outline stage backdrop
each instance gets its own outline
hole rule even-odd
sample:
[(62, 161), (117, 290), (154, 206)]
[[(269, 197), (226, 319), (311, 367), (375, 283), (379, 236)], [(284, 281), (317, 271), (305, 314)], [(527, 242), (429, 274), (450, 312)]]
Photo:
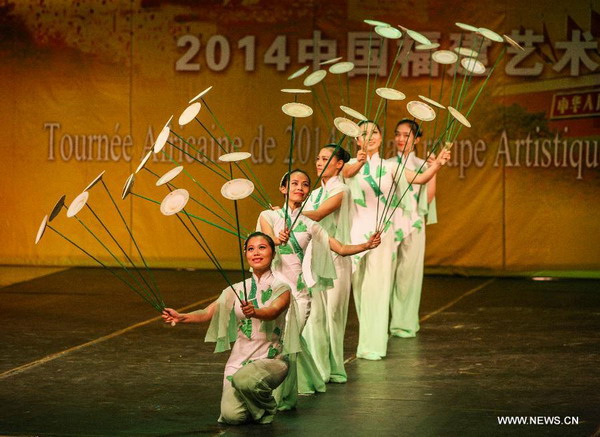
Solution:
[[(427, 228), (427, 265), (472, 271), (600, 270), (598, 142), (600, 106), (599, 2), (524, 2), (517, 0), (452, 2), (436, 0), (414, 3), (346, 0), (324, 1), (228, 0), (212, 1), (158, 0), (55, 2), (24, 0), (1, 5), (0, 123), (2, 127), (0, 174), (2, 204), (0, 264), (95, 265), (90, 259), (49, 229), (39, 245), (33, 245), (39, 223), (64, 193), (69, 204), (100, 172), (152, 267), (211, 267), (210, 263), (176, 218), (162, 215), (157, 204), (169, 191), (155, 185), (157, 177), (145, 169), (136, 175), (133, 191), (140, 196), (119, 200), (123, 184), (152, 145), (166, 121), (173, 115), (171, 144), (146, 165), (157, 176), (182, 163), (186, 170), (173, 183), (189, 189), (199, 203), (190, 202), (189, 211), (213, 223), (224, 224), (217, 214), (233, 222), (233, 203), (222, 198), (219, 189), (225, 181), (208, 161), (222, 154), (217, 144), (253, 153), (250, 165), (272, 203), (281, 204), (278, 182), (287, 167), (291, 120), (279, 108), (295, 98), (280, 88), (303, 88), (303, 79), (323, 61), (339, 56), (357, 66), (350, 74), (329, 75), (299, 100), (315, 109), (312, 117), (297, 120), (294, 165), (315, 173), (313, 161), (320, 146), (330, 141), (333, 116), (341, 116), (340, 103), (374, 117), (381, 100), (372, 90), (387, 84), (407, 94), (407, 101), (390, 102), (379, 120), (385, 127), (387, 154), (392, 154), (394, 121), (407, 116), (406, 103), (422, 94), (444, 103), (462, 92), (464, 114), (484, 87), (468, 117), (473, 127), (460, 129), (451, 163), (439, 173), (437, 199), (439, 223)], [(492, 75), (486, 84), (487, 73), (466, 81), (450, 67), (431, 63), (430, 52), (406, 51), (409, 40), (380, 39), (362, 19), (375, 19), (417, 30), (447, 49), (472, 46)], [(101, 183), (90, 190), (89, 205), (131, 256), (137, 253)], [(76, 219), (61, 214), (50, 225), (110, 265), (115, 262)], [(233, 235), (202, 223), (198, 224), (224, 266), (235, 267), (238, 253)], [(476, 38), (453, 23), (462, 22), (509, 35), (526, 49), (522, 52), (504, 44)], [(211, 85), (197, 119), (180, 129), (177, 120), (190, 99)], [(262, 205), (250, 198), (240, 202), (240, 219), (245, 229), (253, 229)], [(77, 216), (105, 244), (115, 246), (87, 207)], [(436, 121), (423, 124), (425, 143), (441, 135), (448, 114), (440, 109)], [(288, 81), (289, 75), (306, 64), (311, 68), (302, 77)], [(221, 209), (197, 184), (221, 202)], [(190, 156), (200, 156), (207, 166), (194, 162)]]

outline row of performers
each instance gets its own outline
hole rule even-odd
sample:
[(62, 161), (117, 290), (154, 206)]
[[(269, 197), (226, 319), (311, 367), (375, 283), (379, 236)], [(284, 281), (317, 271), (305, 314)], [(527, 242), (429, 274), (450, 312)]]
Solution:
[[(444, 150), (424, 164), (411, 150), (421, 137), (418, 124), (411, 120), (401, 120), (394, 129), (398, 155), (385, 161), (378, 154), (382, 143), (381, 129), (374, 122), (361, 123), (362, 134), (357, 140), (357, 156), (351, 159), (349, 153), (334, 144), (322, 147), (317, 158), (316, 169), (322, 176), (321, 187), (310, 193), (310, 176), (299, 169), (284, 175), (279, 190), (288, 200), (287, 208), (263, 211), (259, 216), (256, 233), (249, 236), (244, 247), (246, 259), (253, 272), (251, 278), (224, 290), (219, 298), (203, 310), (182, 314), (170, 308), (164, 310), (163, 319), (168, 323), (190, 323), (211, 322), (205, 340), (217, 342), (216, 351), (225, 351), (235, 341), (224, 375), (220, 422), (230, 424), (251, 422), (270, 423), (276, 411), (292, 409), (296, 406), (298, 395), (325, 391), (325, 383), (346, 383), (343, 346), (350, 290), (353, 289), (359, 323), (358, 359), (379, 360), (386, 356), (389, 333), (399, 337), (414, 337), (419, 328), (418, 313), (422, 282), (425, 241), (425, 221), (435, 222), (435, 175), (450, 157), (450, 151)], [(382, 232), (374, 231), (387, 212), (390, 216), (386, 223), (381, 223)], [(397, 210), (392, 214), (392, 200), (384, 197), (396, 195)], [(300, 214), (300, 207), (308, 197), (308, 202)]]

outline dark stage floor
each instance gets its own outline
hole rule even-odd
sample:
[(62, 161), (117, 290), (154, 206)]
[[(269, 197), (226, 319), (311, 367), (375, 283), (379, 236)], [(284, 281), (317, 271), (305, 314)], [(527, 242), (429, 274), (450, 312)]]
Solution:
[[(357, 323), (352, 303), (346, 342), (349, 380), (346, 385), (329, 385), (327, 394), (301, 398), (298, 410), (278, 415), (273, 426), (224, 427), (217, 424), (223, 367), (228, 354), (212, 354), (212, 345), (203, 343), (205, 327), (189, 326), (166, 327), (156, 320), (142, 323), (157, 316), (151, 307), (100, 269), (73, 269), (0, 288), (2, 316), (0, 323), (0, 435), (156, 436), (217, 435), (379, 436), (594, 435), (600, 424), (600, 281), (574, 280), (539, 282), (521, 279), (426, 277), (422, 304), (423, 328), (416, 339), (390, 339), (389, 357), (378, 362), (353, 359), (357, 338)], [(223, 282), (215, 272), (158, 270), (156, 276), (167, 304), (178, 309), (216, 296)], [(499, 417), (525, 417), (529, 424), (501, 425)], [(561, 420), (579, 424), (557, 424)]]

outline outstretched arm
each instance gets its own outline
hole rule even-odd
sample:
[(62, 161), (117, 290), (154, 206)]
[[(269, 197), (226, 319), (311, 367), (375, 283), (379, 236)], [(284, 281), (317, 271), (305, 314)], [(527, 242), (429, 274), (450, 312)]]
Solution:
[(288, 290), (283, 293), (268, 306), (261, 308), (254, 308), (252, 303), (248, 302), (241, 307), (242, 311), (247, 318), (254, 318), (267, 321), (276, 319), (284, 311), (289, 307), (290, 301), (290, 291)]
[(165, 323), (169, 323), (173, 324), (180, 323), (199, 323), (206, 322), (211, 320), (214, 314), (216, 307), (217, 302), (213, 301), (207, 308), (188, 313), (180, 313), (175, 310), (171, 308), (166, 308), (163, 310), (162, 317)]
[(380, 233), (376, 233), (371, 236), (367, 242), (361, 244), (353, 245), (342, 245), (339, 241), (332, 237), (329, 237), (329, 244), (331, 249), (338, 254), (344, 256), (353, 255), (367, 250), (376, 248), (381, 242)]
[(365, 163), (367, 158), (366, 152), (359, 148), (357, 154), (356, 159), (357, 157), (357, 162), (350, 164), (345, 164), (342, 170), (342, 175), (346, 178), (350, 178), (356, 175), (360, 170)]
[[(436, 192), (436, 185), (437, 173), (427, 184), (427, 204), (431, 203), (435, 196)], [(428, 165), (430, 165), (435, 161), (436, 157), (435, 153), (431, 153), (427, 161)]]
[(450, 151), (446, 149), (442, 149), (439, 155), (429, 166), (425, 172), (418, 174), (416, 172), (406, 169), (405, 170), (405, 174), (408, 182), (416, 184), (425, 184), (431, 180), (435, 176), (442, 166), (446, 164), (451, 156)]

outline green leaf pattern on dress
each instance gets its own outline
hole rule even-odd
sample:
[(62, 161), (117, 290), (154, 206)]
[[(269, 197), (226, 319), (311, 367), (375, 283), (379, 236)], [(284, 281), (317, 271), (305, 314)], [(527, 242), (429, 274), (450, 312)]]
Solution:
[(303, 275), (301, 273), (298, 277), (296, 286), (298, 290), (302, 290), (306, 288), (306, 285), (303, 279)]
[(280, 256), (281, 255), (287, 255), (292, 254), (294, 253), (293, 249), (290, 244), (286, 244), (284, 245), (280, 245), (278, 248)]
[(239, 326), (240, 331), (249, 339), (251, 338), (252, 334), (252, 320), (250, 319), (244, 319), (240, 321)]
[(360, 198), (355, 198), (353, 199), (354, 203), (362, 207), (366, 208), (366, 201), (365, 194), (366, 193), (362, 192), (362, 197)]
[(324, 193), (323, 187), (322, 187), (315, 191), (317, 193), (314, 200), (313, 201), (313, 205), (315, 210), (319, 208), (323, 191)]
[(307, 232), (307, 227), (305, 223), (301, 221), (300, 220), (296, 226), (295, 225), (294, 232)]
[(398, 229), (395, 233), (395, 241), (399, 242), (403, 240), (404, 238), (404, 233), (402, 229)]
[(379, 186), (370, 173), (370, 165), (367, 161), (363, 167), (364, 171), (363, 174), (365, 175), (364, 179), (373, 190), (376, 196), (380, 198), (381, 201), (385, 203), (385, 198)]
[(271, 345), (269, 347), (267, 358), (272, 359), (279, 355), (279, 350)]
[(272, 290), (269, 286), (269, 288), (261, 292), (261, 302), (263, 306), (268, 300), (269, 300), (272, 295)]

